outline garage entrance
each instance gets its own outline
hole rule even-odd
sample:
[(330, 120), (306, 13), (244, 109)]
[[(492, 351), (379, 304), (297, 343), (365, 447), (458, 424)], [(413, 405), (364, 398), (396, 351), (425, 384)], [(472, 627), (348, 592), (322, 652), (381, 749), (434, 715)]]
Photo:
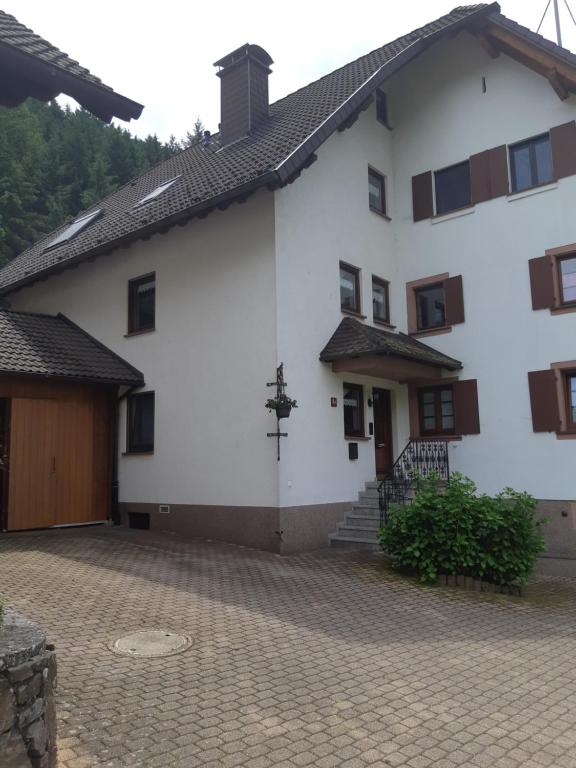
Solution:
[(113, 398), (110, 389), (51, 382), (27, 382), (0, 378), (0, 394), (3, 402), (5, 467), (2, 472), (3, 510), (3, 527), (8, 530), (18, 530), (104, 521), (110, 516), (110, 502), (112, 443), (112, 418)]
[(106, 521), (111, 515), (114, 444), (114, 415), (118, 396), (144, 384), (143, 374), (62, 315), (51, 316), (0, 309), (0, 530), (20, 530)]

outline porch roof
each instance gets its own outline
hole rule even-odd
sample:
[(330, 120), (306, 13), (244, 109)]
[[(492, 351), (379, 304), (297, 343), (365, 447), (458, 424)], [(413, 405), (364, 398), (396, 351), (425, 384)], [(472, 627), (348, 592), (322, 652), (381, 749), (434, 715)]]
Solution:
[(395, 380), (432, 376), (438, 377), (438, 369), (457, 370), (463, 366), (460, 362), (407, 335), (366, 325), (351, 317), (346, 317), (342, 321), (320, 354), (320, 361), (331, 362), (334, 371), (360, 373)]
[(63, 315), (56, 316), (0, 309), (0, 374), (24, 375), (75, 380), (96, 383), (135, 386), (141, 385), (145, 382), (142, 373), (84, 331)]

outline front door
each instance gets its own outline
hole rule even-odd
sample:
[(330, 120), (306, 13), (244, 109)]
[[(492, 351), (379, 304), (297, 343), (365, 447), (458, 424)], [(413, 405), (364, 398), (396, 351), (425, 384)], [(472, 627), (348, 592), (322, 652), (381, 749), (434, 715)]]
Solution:
[(392, 426), (391, 407), (391, 394), (389, 390), (374, 388), (373, 393), (374, 440), (375, 446), (375, 452), (376, 474), (380, 476), (384, 475), (392, 468), (393, 462)]

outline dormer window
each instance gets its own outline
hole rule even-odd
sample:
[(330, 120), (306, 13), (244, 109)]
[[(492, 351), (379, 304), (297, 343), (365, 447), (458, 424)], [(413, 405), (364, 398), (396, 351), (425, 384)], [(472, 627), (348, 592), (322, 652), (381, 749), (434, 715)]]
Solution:
[(151, 192), (145, 196), (134, 205), (133, 208), (138, 208), (155, 199), (165, 192), (169, 188), (181, 177), (179, 175), (165, 182), (157, 187)]
[(53, 249), (61, 244), (70, 240), (102, 215), (102, 210), (99, 209), (88, 214), (83, 215), (77, 219), (71, 224), (44, 248), (43, 252)]

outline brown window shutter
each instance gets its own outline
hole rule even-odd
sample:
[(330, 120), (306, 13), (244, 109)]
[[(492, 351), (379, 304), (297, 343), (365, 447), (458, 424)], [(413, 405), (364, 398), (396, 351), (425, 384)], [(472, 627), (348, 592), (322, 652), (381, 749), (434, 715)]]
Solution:
[(476, 434), (480, 433), (480, 426), (477, 385), (477, 379), (458, 381), (453, 384), (455, 434), (460, 435)]
[(418, 221), (433, 217), (434, 212), (433, 207), (432, 176), (432, 172), (429, 171), (412, 177), (413, 213), (414, 221)]
[(447, 279), (444, 282), (445, 306), (446, 324), (451, 325), (465, 322), (463, 291), (463, 285), (462, 276), (458, 275)]
[(553, 271), (554, 265), (553, 261), (549, 256), (544, 256), (529, 260), (529, 267), (532, 301), (532, 308), (536, 310), (555, 307), (555, 302)]
[(418, 392), (417, 388), (415, 384), (408, 383), (407, 387), (408, 391), (408, 410), (409, 414), (410, 438), (416, 438), (420, 437), (420, 422), (419, 415)]
[(534, 432), (548, 432), (560, 430), (560, 412), (555, 371), (551, 369), (544, 370), (529, 372), (528, 377), (533, 427)]
[(550, 130), (550, 136), (555, 177), (558, 179), (576, 174), (576, 121), (571, 122), (555, 127)]
[(471, 200), (473, 204), (485, 201), (508, 194), (508, 171), (506, 145), (498, 147), (478, 153), (470, 157), (471, 193)]
[(491, 198), (490, 187), (489, 158), (489, 151), (484, 151), (470, 156), (471, 203), (474, 204), (486, 201)]
[(509, 190), (507, 149), (505, 144), (488, 150), (488, 159), (490, 183), (490, 192), (491, 198), (497, 198), (508, 194)]

